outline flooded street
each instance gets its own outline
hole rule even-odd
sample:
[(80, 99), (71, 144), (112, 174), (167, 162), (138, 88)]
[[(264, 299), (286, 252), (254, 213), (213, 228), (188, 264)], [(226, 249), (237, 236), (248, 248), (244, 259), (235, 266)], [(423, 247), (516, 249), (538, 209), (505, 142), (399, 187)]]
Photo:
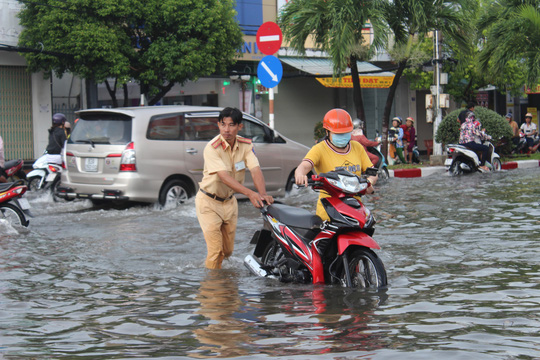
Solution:
[[(440, 176), (412, 179), (391, 179), (388, 184), (378, 186), (375, 195), (364, 199), (378, 220), (374, 237), (381, 247), (378, 253), (387, 268), (389, 289), (377, 292), (353, 291), (338, 287), (289, 284), (253, 277), (243, 265), (243, 257), (254, 250), (250, 238), (262, 224), (259, 212), (246, 202), (240, 202), (240, 217), (234, 254), (221, 271), (204, 270), (206, 248), (195, 213), (194, 200), (179, 209), (161, 210), (149, 205), (120, 209), (95, 209), (86, 201), (54, 203), (48, 196), (28, 195), (34, 216), (28, 229), (19, 233), (0, 222), (0, 359), (171, 359), (211, 357), (317, 359), (540, 359), (540, 169), (474, 175), (457, 178)], [(308, 189), (297, 190), (278, 201), (315, 210), (316, 193)]]

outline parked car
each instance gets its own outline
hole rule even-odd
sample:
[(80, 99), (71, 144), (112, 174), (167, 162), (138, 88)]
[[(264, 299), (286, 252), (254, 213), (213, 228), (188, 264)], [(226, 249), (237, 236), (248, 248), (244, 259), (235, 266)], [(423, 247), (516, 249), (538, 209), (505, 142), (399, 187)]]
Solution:
[[(66, 198), (85, 198), (97, 203), (108, 201), (158, 202), (162, 205), (181, 203), (195, 195), (202, 177), (204, 146), (219, 133), (217, 122), (221, 108), (186, 106), (157, 106), (108, 109), (92, 109), (80, 111), (65, 148), (64, 160), (67, 170), (62, 173), (61, 186), (57, 195)], [(244, 127), (238, 134), (252, 140), (265, 178), (268, 193), (278, 195), (290, 190), (294, 182), (294, 171), (309, 149), (303, 145), (288, 139), (252, 116), (244, 113), (243, 120)], [(247, 171), (245, 185), (254, 189), (251, 177)]]

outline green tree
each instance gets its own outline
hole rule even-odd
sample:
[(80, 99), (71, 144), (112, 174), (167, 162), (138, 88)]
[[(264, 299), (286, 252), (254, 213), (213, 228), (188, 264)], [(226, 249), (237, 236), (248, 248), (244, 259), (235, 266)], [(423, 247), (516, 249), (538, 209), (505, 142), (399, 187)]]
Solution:
[[(333, 61), (334, 69), (334, 77), (339, 77), (350, 66), (353, 85), (353, 89), (355, 108), (358, 118), (365, 119), (365, 114), (360, 85), (357, 61), (368, 60), (376, 48), (381, 48), (386, 41), (386, 29), (382, 21), (381, 0), (296, 0), (288, 2), (280, 16), (279, 21), (284, 35), (284, 39), (289, 42), (289, 46), (304, 55), (306, 40), (311, 37), (318, 48), (328, 53)], [(369, 20), (375, 34), (373, 44), (368, 44), (362, 33), (362, 29)]]
[[(23, 30), (19, 38), (19, 46), (39, 50), (22, 54), (26, 59), (30, 71), (54, 71), (59, 77), (68, 72), (100, 83), (104, 81), (116, 108), (117, 102), (115, 95), (116, 86), (123, 86), (132, 79), (139, 83), (142, 91), (149, 99), (150, 106), (156, 103), (177, 83), (183, 83), (216, 73), (224, 73), (228, 65), (233, 63), (237, 49), (241, 46), (242, 34), (236, 21), (232, 0), (44, 0), (37, 2), (24, 1), (24, 7), (19, 14)], [(114, 79), (112, 87), (107, 79)], [(55, 57), (51, 52), (62, 54)]]
[(434, 30), (439, 30), (443, 36), (451, 39), (466, 52), (469, 47), (467, 37), (469, 33), (471, 14), (475, 9), (474, 2), (467, 0), (395, 0), (386, 2), (385, 9), (386, 19), (394, 37), (394, 42), (389, 48), (389, 52), (397, 66), (396, 73), (394, 80), (390, 88), (384, 110), (382, 122), (383, 150), (387, 152), (387, 143), (390, 114), (397, 86), (404, 71), (418, 56), (421, 52), (421, 43), (418, 39), (423, 39)]
[(528, 86), (536, 86), (540, 77), (540, 0), (497, 0), (488, 4), (480, 19), (479, 26), (485, 36), (485, 43), (479, 60), (483, 70), (488, 71), (492, 74), (502, 74), (510, 66), (523, 72)]

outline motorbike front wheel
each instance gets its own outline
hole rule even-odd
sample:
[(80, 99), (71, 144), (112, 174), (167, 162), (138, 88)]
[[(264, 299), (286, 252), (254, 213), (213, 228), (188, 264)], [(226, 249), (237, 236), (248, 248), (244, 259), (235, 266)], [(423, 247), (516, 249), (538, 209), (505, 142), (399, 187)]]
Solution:
[(492, 168), (493, 171), (501, 171), (502, 167), (502, 166), (501, 162), (499, 158), (495, 158), (493, 161)]
[[(383, 264), (379, 257), (372, 251), (366, 248), (358, 248), (348, 255), (348, 263), (349, 273), (351, 277), (352, 287), (357, 288), (381, 288), (387, 286), (387, 278), (385, 269)], [(340, 277), (342, 284), (347, 284), (345, 268), (344, 267), (341, 271)]]
[(8, 224), (14, 227), (27, 227), (29, 223), (24, 214), (23, 211), (16, 206), (12, 204), (8, 203), (0, 203), (0, 220), (4, 220), (8, 222)]

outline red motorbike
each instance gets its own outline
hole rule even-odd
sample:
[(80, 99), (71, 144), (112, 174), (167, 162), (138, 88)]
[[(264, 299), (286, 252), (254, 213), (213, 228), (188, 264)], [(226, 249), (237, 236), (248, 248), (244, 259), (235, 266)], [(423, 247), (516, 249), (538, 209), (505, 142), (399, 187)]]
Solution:
[(24, 161), (19, 159), (17, 160), (13, 160), (5, 161), (4, 167), (0, 169), (0, 175), (2, 175), (9, 181), (13, 181), (21, 179), (26, 181), (26, 174), (24, 170), (23, 171)]
[(27, 199), (23, 198), (23, 196), (27, 190), (27, 187), (21, 179), (15, 182), (5, 183), (0, 183), (0, 222), (5, 221), (9, 223), (9, 225), (17, 227), (20, 226), (27, 227), (29, 223), (27, 216), (31, 217), (30, 210), (29, 212), (30, 206)]
[[(257, 276), (277, 278), (285, 282), (290, 282), (338, 284), (346, 287), (381, 288), (387, 286), (387, 278), (385, 269), (381, 260), (373, 250), (381, 248), (372, 238), (376, 221), (370, 211), (355, 196), (364, 195), (369, 185), (367, 180), (345, 170), (339, 170), (312, 176), (309, 185), (315, 190), (323, 190), (331, 196), (322, 199), (322, 203), (331, 221), (322, 221), (320, 217), (304, 209), (280, 204), (267, 205), (261, 209), (265, 226), (254, 234), (251, 243), (256, 245), (253, 255), (245, 256), (244, 265)], [(377, 170), (369, 169), (368, 175)]]

